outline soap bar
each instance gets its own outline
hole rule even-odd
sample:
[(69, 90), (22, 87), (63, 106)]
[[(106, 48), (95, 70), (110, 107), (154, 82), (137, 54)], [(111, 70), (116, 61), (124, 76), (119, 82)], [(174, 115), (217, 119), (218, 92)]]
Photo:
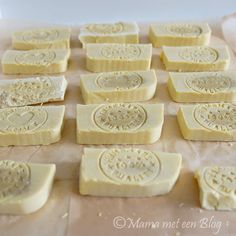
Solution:
[(16, 32), (13, 34), (12, 39), (12, 44), (13, 48), (21, 50), (38, 49), (57, 49), (70, 48), (70, 29), (66, 28), (38, 28), (40, 29), (35, 29)]
[(63, 123), (64, 114), (65, 110), (65, 106), (23, 106), (25, 107), (7, 108), (1, 109), (0, 116), (0, 146), (21, 145), (47, 145), (51, 143), (54, 143), (60, 140)]
[(139, 29), (137, 24), (136, 23), (124, 22), (118, 22), (116, 23), (105, 23), (87, 24), (83, 26), (80, 30), (79, 39), (82, 44), (83, 47), (86, 47), (86, 44), (91, 43), (138, 43), (139, 41)]
[(4, 54), (2, 60), (2, 70), (4, 74), (42, 74), (61, 73), (66, 71), (67, 69), (68, 60), (70, 55), (70, 50), (66, 49), (39, 49), (37, 50), (30, 50), (26, 51), (14, 50), (7, 50)]
[(0, 108), (13, 107), (30, 105), (44, 103), (54, 101), (60, 101), (64, 100), (65, 91), (67, 86), (67, 82), (64, 76), (57, 76), (53, 77), (45, 76), (36, 77), (19, 79), (4, 80), (0, 80)]
[(149, 38), (152, 43), (153, 47), (170, 46), (187, 46), (208, 45), (210, 41), (211, 34), (211, 30), (208, 24), (206, 23), (184, 23), (181, 22), (177, 23), (155, 23), (150, 25), (149, 34)]
[(163, 50), (161, 54), (161, 58), (166, 68), (166, 70), (184, 72), (184, 71), (188, 72), (195, 71), (210, 71), (227, 70), (229, 66), (230, 62), (230, 58), (229, 51), (227, 46), (199, 46), (177, 47), (169, 47), (163, 46)]
[(152, 48), (151, 44), (87, 44), (86, 48), (87, 52), (86, 56), (87, 68), (89, 71), (96, 72), (119, 71), (129, 70), (148, 70), (150, 69), (152, 53)]
[(192, 105), (182, 105), (177, 113), (177, 117), (180, 128), (183, 135), (185, 139), (191, 140), (212, 141), (236, 141), (236, 104), (232, 103), (208, 103), (210, 104)]
[(47, 201), (51, 191), (53, 183), (56, 168), (54, 164), (43, 164), (29, 163), (19, 162), (8, 160), (0, 160), (0, 214), (28, 214), (36, 211), (40, 209)]
[(182, 159), (181, 155), (176, 153), (171, 153), (155, 152), (147, 150), (132, 148), (118, 149), (120, 148), (104, 149), (85, 148), (80, 167), (79, 190), (81, 194), (86, 195), (120, 197), (147, 197), (166, 194), (170, 192), (178, 178), (180, 172)]
[(164, 104), (152, 104), (130, 103), (111, 103), (109, 104), (105, 104), (77, 105), (77, 143), (82, 144), (146, 144), (153, 143), (159, 139), (164, 121)]
[(177, 72), (173, 72), (169, 73), (169, 78), (167, 83), (169, 92), (173, 100), (177, 102), (229, 102), (236, 101), (236, 71), (224, 71), (220, 72), (187, 72), (183, 73)]
[(154, 69), (149, 71), (121, 71), (113, 72), (97, 73), (87, 74), (81, 75), (80, 84), (82, 95), (84, 100), (86, 104), (94, 103), (117, 102), (130, 102), (145, 101), (151, 99), (154, 95), (156, 90), (157, 80)]
[(236, 210), (236, 166), (228, 166), (224, 167), (224, 166), (218, 167), (220, 166), (212, 166), (210, 167), (205, 167), (195, 172), (195, 178), (197, 179), (200, 190), (200, 201), (202, 208), (210, 210)]

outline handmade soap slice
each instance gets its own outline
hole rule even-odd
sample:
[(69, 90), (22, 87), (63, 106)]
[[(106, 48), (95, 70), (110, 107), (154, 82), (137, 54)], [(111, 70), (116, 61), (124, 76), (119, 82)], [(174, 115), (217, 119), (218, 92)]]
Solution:
[(77, 105), (77, 143), (82, 144), (144, 144), (153, 143), (158, 140), (161, 134), (162, 127), (164, 120), (164, 104), (150, 104), (128, 103), (112, 103), (108, 104)]
[(61, 73), (66, 71), (67, 69), (68, 60), (70, 55), (70, 50), (66, 49), (39, 49), (37, 50), (30, 50), (26, 51), (14, 50), (7, 50), (4, 54), (2, 60), (2, 69), (4, 74), (42, 74)]
[(47, 145), (51, 143), (54, 143), (60, 140), (63, 123), (64, 114), (65, 110), (65, 106), (23, 106), (25, 107), (7, 108), (1, 109), (0, 116), (0, 146), (21, 145)]
[(87, 24), (83, 26), (80, 30), (79, 39), (84, 47), (89, 43), (138, 43), (139, 41), (139, 29), (136, 23), (120, 22), (116, 22), (118, 23), (114, 23), (98, 24), (100, 23), (92, 24)]
[(169, 47), (163, 46), (163, 50), (161, 54), (161, 58), (167, 70), (174, 71), (187, 71), (185, 72), (192, 71), (210, 71), (227, 70), (229, 66), (230, 62), (230, 57), (229, 52), (227, 46), (199, 46), (177, 47)]
[(87, 52), (86, 56), (87, 68), (89, 71), (96, 72), (117, 71), (122, 70), (122, 71), (126, 70), (130, 71), (131, 70), (148, 70), (150, 69), (152, 53), (152, 48), (151, 44), (87, 44), (86, 48)]
[(42, 103), (54, 101), (60, 101), (64, 100), (65, 91), (67, 86), (67, 82), (64, 76), (51, 77), (47, 76), (41, 76), (39, 77), (28, 78), (22, 79), (0, 80), (0, 108), (12, 107), (23, 106)]
[(206, 23), (155, 23), (150, 25), (149, 34), (149, 38), (152, 43), (153, 47), (170, 46), (185, 46), (204, 45), (208, 45), (210, 40), (211, 34), (211, 30), (208, 24)]
[(195, 172), (195, 178), (197, 179), (200, 190), (200, 201), (202, 208), (213, 210), (236, 210), (236, 166), (222, 167), (214, 166), (212, 167), (205, 167)]
[(209, 103), (211, 104), (191, 105), (182, 105), (177, 113), (177, 117), (180, 128), (183, 135), (185, 139), (191, 140), (212, 141), (236, 141), (236, 104), (232, 103)]
[(169, 73), (169, 78), (167, 83), (169, 92), (173, 100), (177, 102), (229, 102), (236, 101), (236, 71), (224, 71), (222, 72), (184, 72), (186, 73), (175, 72)]
[(23, 31), (15, 32), (12, 37), (12, 44), (13, 48), (21, 50), (38, 49), (54, 49), (56, 48), (61, 49), (66, 48), (70, 48), (70, 29), (66, 28), (38, 28), (40, 29), (27, 30)]
[(156, 90), (157, 80), (154, 69), (149, 71), (123, 71), (100, 73), (87, 74), (81, 75), (80, 85), (82, 93), (83, 98), (86, 104), (93, 103), (118, 102), (132, 102), (143, 101), (151, 99), (154, 95)]
[(0, 160), (0, 214), (28, 214), (36, 211), (42, 207), (47, 201), (51, 191), (53, 183), (56, 168), (54, 164), (41, 164), (31, 163), (17, 162), (9, 160)]
[(80, 167), (79, 190), (81, 194), (86, 195), (102, 196), (123, 197), (145, 197), (165, 194), (170, 192), (178, 178), (180, 172), (182, 159), (180, 154), (173, 153), (153, 152), (148, 150), (127, 148), (123, 149), (114, 148), (110, 149), (103, 149), (85, 148)]

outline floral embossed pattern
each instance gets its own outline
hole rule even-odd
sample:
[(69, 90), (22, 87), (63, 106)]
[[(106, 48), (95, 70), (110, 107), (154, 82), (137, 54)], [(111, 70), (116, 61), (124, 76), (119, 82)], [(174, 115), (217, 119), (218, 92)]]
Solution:
[(159, 158), (153, 152), (145, 150), (135, 149), (111, 149), (104, 152), (101, 156), (99, 162), (99, 166), (103, 174), (113, 181), (121, 183), (132, 184), (141, 184), (146, 183), (151, 181), (159, 175), (160, 170), (161, 166)]
[(2, 201), (8, 197), (19, 194), (20, 193), (30, 184), (30, 169), (28, 165), (23, 163), (13, 161), (9, 160), (2, 160), (4, 161), (0, 161), (0, 201)]
[(95, 111), (94, 116), (94, 123), (100, 128), (107, 131), (119, 132), (130, 131), (135, 130), (139, 128), (146, 122), (146, 118), (147, 118), (146, 112), (142, 106), (137, 104), (113, 103), (115, 104), (102, 105)]
[(173, 24), (165, 26), (165, 30), (170, 33), (177, 36), (180, 36), (185, 37), (183, 36), (190, 37), (195, 37), (199, 36), (202, 32), (202, 30), (199, 26), (195, 25), (185, 24)]
[(216, 104), (203, 104), (196, 107), (194, 111), (194, 116), (197, 122), (204, 127), (211, 130), (217, 131), (221, 131), (226, 132), (236, 130), (236, 106), (235, 104), (223, 103), (218, 103)]
[(88, 31), (92, 32), (90, 33), (101, 34), (105, 34), (103, 35), (110, 34), (114, 34), (122, 32), (124, 28), (122, 23), (117, 23), (113, 24), (91, 24), (86, 27)]

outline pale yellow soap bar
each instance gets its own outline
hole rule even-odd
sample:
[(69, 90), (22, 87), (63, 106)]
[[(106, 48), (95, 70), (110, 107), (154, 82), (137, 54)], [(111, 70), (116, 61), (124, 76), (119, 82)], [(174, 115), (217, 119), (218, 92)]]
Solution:
[(40, 49), (38, 50), (30, 50), (26, 51), (14, 50), (7, 50), (4, 54), (2, 58), (2, 70), (4, 74), (42, 74), (61, 73), (66, 71), (67, 69), (68, 60), (70, 55), (70, 50), (66, 49)]
[(200, 199), (201, 207), (210, 210), (236, 210), (236, 166), (226, 166), (228, 167), (220, 166), (214, 166), (212, 167), (205, 167), (195, 172), (195, 178), (197, 179), (200, 190)]
[(114, 148), (110, 149), (103, 149), (85, 148), (80, 167), (79, 190), (81, 194), (86, 195), (120, 197), (147, 197), (166, 194), (171, 191), (179, 176), (181, 167), (182, 158), (180, 154), (172, 153), (155, 152), (147, 150), (127, 148), (123, 149)]
[(223, 71), (219, 72), (187, 72), (183, 73), (177, 72), (173, 72), (169, 73), (169, 77), (167, 85), (170, 94), (173, 100), (177, 102), (231, 102), (236, 101), (236, 71)]
[(172, 71), (180, 71), (178, 72), (184, 71), (188, 72), (195, 71), (212, 71), (227, 70), (229, 66), (230, 62), (230, 58), (229, 51), (227, 46), (199, 46), (177, 47), (171, 47), (163, 46), (163, 50), (161, 54), (161, 58), (167, 70)]
[(65, 91), (67, 86), (67, 82), (64, 76), (57, 76), (53, 77), (45, 76), (41, 76), (37, 77), (5, 80), (0, 80), (0, 108), (13, 107), (23, 106), (36, 104), (40, 104), (48, 102), (56, 101), (60, 101), (64, 100)]
[(210, 41), (211, 34), (211, 30), (208, 24), (206, 23), (186, 23), (181, 22), (177, 23), (154, 23), (150, 25), (149, 32), (149, 38), (152, 43), (153, 47), (170, 46), (187, 46), (208, 45)]
[(82, 144), (147, 144), (156, 142), (160, 137), (164, 120), (164, 104), (152, 104), (130, 103), (112, 103), (108, 104), (77, 105), (77, 143)]
[(182, 105), (177, 113), (177, 117), (180, 128), (184, 138), (190, 140), (213, 141), (236, 141), (236, 104), (232, 103), (208, 103), (210, 104), (192, 105)]
[(117, 22), (115, 23), (103, 23), (87, 24), (83, 26), (80, 30), (79, 39), (83, 46), (84, 47), (89, 43), (138, 43), (139, 41), (139, 29), (137, 24), (136, 23), (126, 22)]
[(154, 95), (156, 90), (157, 80), (154, 69), (149, 71), (122, 71), (99, 73), (85, 74), (81, 75), (80, 86), (83, 98), (86, 104), (95, 103), (118, 102), (132, 102), (145, 101), (151, 99)]
[(96, 72), (119, 71), (119, 70), (123, 71), (128, 70), (128, 71), (135, 70), (148, 70), (150, 69), (152, 53), (152, 48), (151, 44), (87, 44), (86, 49), (87, 53), (86, 54), (86, 58), (87, 68), (89, 71)]
[(24, 106), (26, 107), (6, 108), (0, 110), (0, 146), (21, 145), (47, 145), (59, 141), (61, 137), (61, 131), (63, 126), (63, 122), (65, 110), (65, 106)]
[(37, 29), (27, 30), (16, 32), (13, 34), (12, 39), (12, 45), (14, 49), (24, 50), (35, 49), (53, 49), (58, 48), (56, 49), (70, 48), (70, 29), (66, 28), (39, 28)]
[(41, 164), (31, 163), (17, 162), (9, 160), (0, 160), (0, 214), (28, 214), (36, 211), (40, 209), (47, 201), (49, 197), (52, 187), (56, 168), (54, 164)]

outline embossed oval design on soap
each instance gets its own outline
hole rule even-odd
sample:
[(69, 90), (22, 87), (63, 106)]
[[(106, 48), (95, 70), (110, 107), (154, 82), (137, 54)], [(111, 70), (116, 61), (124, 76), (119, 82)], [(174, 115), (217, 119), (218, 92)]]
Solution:
[(23, 40), (30, 43), (41, 43), (53, 41), (59, 38), (59, 34), (58, 30), (54, 29), (46, 29), (44, 30), (35, 30), (24, 32), (23, 36)]
[(180, 49), (179, 56), (186, 61), (190, 62), (199, 63), (214, 63), (218, 58), (218, 53), (215, 49), (207, 47), (195, 47), (191, 48), (185, 48), (181, 50)]
[(199, 26), (195, 25), (185, 24), (170, 24), (172, 25), (168, 25), (165, 27), (166, 31), (174, 35), (180, 36), (193, 37), (199, 36), (202, 32), (202, 30)]
[(46, 101), (55, 94), (56, 90), (52, 82), (51, 82), (50, 78), (46, 77), (39, 77), (32, 81), (27, 81), (18, 80), (16, 83), (5, 86), (4, 89), (0, 90), (0, 107), (17, 106), (23, 106), (23, 105), (39, 103)]
[(16, 195), (22, 192), (30, 183), (30, 169), (28, 165), (23, 163), (13, 161), (9, 160), (2, 160), (4, 161), (0, 161), (0, 201), (3, 200), (8, 197)]
[(192, 89), (197, 92), (202, 93), (212, 93), (223, 92), (228, 90), (231, 88), (232, 80), (230, 77), (219, 75), (215, 74), (215, 75), (208, 76), (204, 76), (200, 77), (199, 76), (187, 78), (185, 81), (188, 87)]
[(105, 46), (101, 49), (101, 53), (104, 57), (112, 59), (130, 59), (137, 58), (139, 57), (141, 53), (141, 48), (136, 45), (128, 45), (122, 44), (124, 45), (113, 45)]
[(204, 173), (204, 179), (208, 186), (214, 190), (220, 193), (226, 194), (230, 194), (232, 191), (235, 196), (236, 194), (236, 168), (232, 167), (210, 167), (206, 169)]
[(125, 90), (129, 90), (138, 88), (142, 83), (142, 78), (139, 74), (132, 72), (114, 72), (110, 73), (100, 74), (99, 75), (96, 80), (96, 84), (101, 88), (108, 89)]
[(140, 105), (136, 104), (120, 103), (115, 103), (113, 104), (109, 104), (100, 106), (95, 112), (93, 117), (94, 119), (94, 123), (100, 128), (106, 131), (118, 132), (131, 131), (136, 130), (141, 127), (146, 121), (147, 117), (145, 109)]
[(104, 34), (113, 34), (122, 32), (124, 29), (123, 24), (121, 23), (118, 23), (114, 24), (91, 24), (87, 26), (87, 30), (91, 32), (91, 33)]
[(18, 108), (7, 108), (3, 110), (0, 114), (0, 131), (3, 132), (7, 132), (24, 133), (33, 131), (39, 128), (47, 121), (48, 117), (48, 115), (45, 109), (36, 107), (20, 107)]
[(151, 181), (155, 179), (159, 175), (161, 167), (161, 163), (157, 155), (150, 151), (137, 149), (110, 149), (101, 154), (99, 161), (99, 166), (103, 174), (110, 179), (116, 182), (128, 184), (143, 184)]
[(56, 53), (53, 51), (48, 51), (44, 50), (42, 51), (28, 51), (23, 53), (19, 53), (16, 57), (15, 59), (16, 63), (20, 64), (21, 65), (41, 65), (45, 66), (49, 65), (54, 61), (56, 57)]
[(223, 131), (227, 132), (228, 131), (232, 131), (236, 130), (236, 104), (222, 103), (220, 104), (205, 104), (199, 105), (195, 108), (194, 113), (195, 120), (201, 125), (206, 128), (211, 130), (218, 131)]

